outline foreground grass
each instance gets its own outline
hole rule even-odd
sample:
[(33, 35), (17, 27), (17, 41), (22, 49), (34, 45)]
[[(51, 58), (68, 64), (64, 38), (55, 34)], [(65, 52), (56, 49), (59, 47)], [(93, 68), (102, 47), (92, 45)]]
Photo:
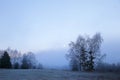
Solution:
[(92, 73), (88, 72), (90, 73), (84, 72), (76, 72), (68, 71), (52, 70), (41, 70), (37, 69), (33, 70), (32, 69), (26, 70), (21, 70), (23, 69), (18, 70), (10, 69), (11, 70), (7, 69), (0, 69), (0, 80), (120, 80), (120, 76), (119, 74), (111, 73), (95, 73), (97, 72)]

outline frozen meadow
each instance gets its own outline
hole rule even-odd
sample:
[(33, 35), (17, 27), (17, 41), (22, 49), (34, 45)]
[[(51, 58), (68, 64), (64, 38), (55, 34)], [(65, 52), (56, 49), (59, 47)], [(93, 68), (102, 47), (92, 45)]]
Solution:
[(33, 69), (29, 69), (25, 70), (21, 69), (17, 70), (18, 69), (14, 70), (16, 69), (1, 69), (0, 72), (0, 80), (120, 80), (120, 75), (116, 73), (105, 73), (89, 72), (74, 72), (70, 71), (58, 70), (47, 70)]

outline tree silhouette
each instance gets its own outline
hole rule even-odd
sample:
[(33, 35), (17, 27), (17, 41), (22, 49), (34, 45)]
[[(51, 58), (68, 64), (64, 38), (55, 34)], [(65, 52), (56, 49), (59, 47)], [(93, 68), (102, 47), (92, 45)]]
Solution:
[(28, 57), (24, 54), (23, 56), (21, 68), (24, 69), (29, 69), (29, 64), (27, 58)]
[(19, 63), (17, 61), (14, 65), (14, 69), (19, 69)]
[(96, 33), (91, 39), (89, 36), (83, 37), (84, 36), (79, 36), (76, 41), (77, 42), (72, 42), (69, 44), (70, 48), (69, 53), (67, 56), (70, 60), (70, 62), (72, 69), (77, 68), (79, 69), (75, 69), (81, 71), (81, 70), (84, 71), (93, 71), (94, 69), (95, 63), (95, 59), (97, 59), (100, 52), (100, 47), (103, 40), (100, 34), (101, 33)]
[(1, 68), (8, 68), (8, 69), (12, 67), (10, 59), (10, 57), (6, 51), (5, 51), (2, 57), (1, 58), (0, 62), (1, 66)]
[(22, 63), (21, 68), (24, 69), (32, 69), (37, 67), (36, 61), (37, 63), (35, 56), (32, 52), (30, 52), (28, 53), (23, 55)]

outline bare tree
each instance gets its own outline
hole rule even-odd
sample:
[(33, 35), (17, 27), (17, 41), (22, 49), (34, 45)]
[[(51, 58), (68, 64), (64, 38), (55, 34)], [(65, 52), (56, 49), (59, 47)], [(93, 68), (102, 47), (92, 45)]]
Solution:
[(21, 68), (26, 69), (32, 69), (37, 67), (37, 61), (34, 54), (32, 52), (28, 52), (28, 53), (23, 55), (22, 63)]
[(34, 53), (30, 52), (27, 53), (27, 58), (29, 65), (30, 68), (36, 68), (37, 64), (37, 61), (35, 56)]
[(96, 57), (100, 55), (100, 50), (101, 44), (103, 40), (100, 34), (101, 33), (97, 33), (90, 39), (89, 37), (87, 41), (88, 45), (88, 53), (89, 57), (88, 66), (89, 64), (88, 69), (89, 71), (93, 71), (94, 70), (94, 66), (95, 62), (94, 59), (95, 61)]
[(88, 36), (84, 36), (86, 37), (80, 36), (78, 37), (76, 42), (72, 42), (69, 44), (70, 48), (69, 50), (69, 54), (67, 54), (68, 59), (69, 57), (70, 63), (72, 68), (77, 68), (77, 70), (82, 71), (92, 71), (94, 70), (94, 66), (95, 60), (98, 56), (100, 52), (100, 47), (103, 40), (100, 34), (101, 33), (97, 33), (91, 38)]
[(86, 45), (87, 47), (86, 43), (86, 39), (84, 37), (80, 36), (76, 39), (78, 40), (74, 43), (75, 42), (71, 42), (69, 45), (70, 47), (69, 54), (66, 56), (68, 56), (70, 60), (70, 64), (73, 69), (81, 71), (81, 70), (85, 70), (86, 68), (86, 62), (87, 58), (86, 51)]
[(76, 52), (76, 48), (74, 47), (76, 47), (74, 42), (72, 42), (68, 45), (70, 46), (69, 54), (67, 54), (67, 57), (70, 61), (70, 65), (72, 70), (74, 71), (78, 71), (79, 70), (78, 66), (79, 64), (79, 60), (77, 60), (76, 56), (77, 58)]
[(29, 69), (29, 65), (28, 61), (27, 56), (25, 53), (23, 56), (21, 67), (23, 69)]

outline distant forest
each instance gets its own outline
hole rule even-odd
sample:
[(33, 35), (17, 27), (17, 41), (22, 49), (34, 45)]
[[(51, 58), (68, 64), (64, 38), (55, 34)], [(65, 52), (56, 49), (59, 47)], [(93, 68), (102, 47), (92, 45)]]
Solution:
[(27, 54), (22, 54), (16, 50), (11, 50), (9, 47), (7, 50), (3, 50), (3, 52), (1, 49), (0, 54), (0, 68), (8, 69), (12, 69), (10, 68), (15, 69), (42, 69), (42, 67), (43, 69), (42, 64), (38, 63), (38, 61), (37, 61), (35, 56), (34, 53), (30, 52), (26, 53)]

